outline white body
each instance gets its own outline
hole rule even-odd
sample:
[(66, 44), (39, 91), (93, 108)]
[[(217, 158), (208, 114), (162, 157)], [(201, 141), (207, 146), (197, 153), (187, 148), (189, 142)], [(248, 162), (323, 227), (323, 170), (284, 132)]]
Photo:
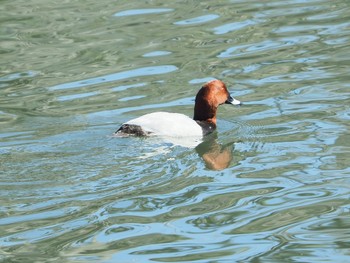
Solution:
[(132, 124), (140, 126), (144, 131), (149, 132), (153, 135), (172, 137), (203, 137), (203, 132), (201, 126), (198, 125), (196, 121), (187, 116), (183, 114), (176, 113), (162, 112), (154, 112), (139, 117), (126, 122), (126, 124)]

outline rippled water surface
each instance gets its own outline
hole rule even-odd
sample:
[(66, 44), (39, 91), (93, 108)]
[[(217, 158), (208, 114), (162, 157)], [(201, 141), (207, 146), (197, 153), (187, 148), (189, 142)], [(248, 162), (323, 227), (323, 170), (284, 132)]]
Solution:
[[(350, 106), (350, 2), (346, 0), (286, 0), (264, 1), (251, 0), (189, 1), (99, 1), (3, 0), (0, 5), (1, 19), (0, 38), (0, 262), (298, 262), (350, 262), (350, 208), (350, 137), (349, 132)], [(111, 136), (121, 123), (142, 114), (158, 110), (183, 113), (192, 116), (195, 94), (203, 83), (215, 77), (228, 84), (230, 92), (244, 103), (242, 107), (223, 106), (219, 109), (217, 133), (210, 135), (196, 147), (184, 147), (185, 142), (160, 138), (116, 138)]]

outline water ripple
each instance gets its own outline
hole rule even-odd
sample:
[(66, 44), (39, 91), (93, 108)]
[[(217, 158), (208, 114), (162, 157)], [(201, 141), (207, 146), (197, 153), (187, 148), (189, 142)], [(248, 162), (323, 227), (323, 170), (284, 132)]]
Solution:
[(317, 40), (318, 38), (317, 36), (309, 35), (304, 35), (302, 36), (286, 37), (273, 40), (265, 40), (261, 42), (243, 45), (234, 46), (220, 53), (217, 57), (221, 58), (236, 57), (253, 55), (255, 56), (259, 55), (259, 52), (264, 52), (273, 50), (277, 50), (281, 48), (289, 47), (290, 46), (303, 44), (311, 42)]
[(145, 67), (122, 72), (120, 72), (99, 77), (67, 83), (49, 87), (47, 89), (51, 91), (60, 90), (79, 88), (88, 86), (121, 80), (129, 78), (145, 76), (164, 74), (172, 72), (179, 69), (175, 66), (171, 65), (162, 65), (164, 66)]
[[(1, 58), (2, 62), (0, 81), (0, 226), (0, 261), (11, 262), (179, 262), (348, 262), (349, 196), (349, 141), (349, 41), (350, 37), (349, 6), (347, 0), (225, 1), (196, 1), (182, 2), (150, 1), (142, 3), (136, 1), (66, 1), (64, 5), (59, 1), (34, 0), (17, 6), (10, 1), (3, 1)], [(154, 110), (176, 111), (192, 116), (195, 93), (203, 83), (214, 78), (223, 79), (232, 93), (245, 103), (240, 107), (223, 106), (218, 110), (218, 132), (206, 137), (198, 147), (186, 148), (163, 138), (115, 138), (110, 135), (126, 120)], [(208, 154), (228, 157), (224, 169), (208, 165), (205, 158)]]
[(239, 22), (235, 22), (222, 25), (213, 29), (215, 34), (219, 35), (226, 34), (233, 31), (240, 30), (246, 27), (258, 24), (259, 23), (264, 22), (264, 20), (259, 19), (251, 20), (253, 19), (249, 19), (244, 21)]
[(151, 9), (135, 9), (122, 11), (114, 14), (114, 16), (119, 17), (132, 16), (139, 15), (152, 14), (156, 14), (165, 13), (173, 11), (173, 9), (165, 8), (155, 8)]
[(176, 25), (190, 25), (204, 23), (214, 20), (220, 17), (219, 15), (211, 14), (207, 15), (206, 15), (193, 18), (180, 21), (173, 23)]

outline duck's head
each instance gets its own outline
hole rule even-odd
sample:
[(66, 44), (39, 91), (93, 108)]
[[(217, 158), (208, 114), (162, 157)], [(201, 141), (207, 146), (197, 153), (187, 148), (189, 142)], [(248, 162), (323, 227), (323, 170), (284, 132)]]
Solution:
[(228, 91), (226, 86), (222, 81), (218, 80), (212, 80), (203, 85), (201, 89), (198, 93), (198, 94), (203, 92), (205, 94), (205, 98), (207, 99), (209, 103), (218, 106), (225, 103), (226, 104), (240, 105), (241, 103), (240, 101), (233, 98)]
[(197, 94), (195, 99), (194, 120), (203, 121), (207, 121), (216, 124), (216, 112), (219, 105), (224, 104), (240, 105), (241, 103), (240, 101), (233, 98), (228, 91), (226, 85), (222, 81), (218, 80), (213, 80), (204, 84)]

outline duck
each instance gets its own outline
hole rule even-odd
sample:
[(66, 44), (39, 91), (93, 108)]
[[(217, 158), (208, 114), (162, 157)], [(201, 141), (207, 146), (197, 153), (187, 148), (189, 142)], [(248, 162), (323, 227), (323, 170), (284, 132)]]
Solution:
[(231, 96), (224, 82), (220, 80), (215, 79), (204, 84), (199, 90), (195, 98), (194, 113), (193, 118), (183, 114), (162, 111), (146, 114), (123, 123), (120, 127), (114, 134), (117, 136), (134, 136), (143, 137), (156, 136), (179, 137), (202, 137), (215, 131), (217, 126), (217, 111), (219, 106), (224, 104), (241, 105), (241, 102)]

